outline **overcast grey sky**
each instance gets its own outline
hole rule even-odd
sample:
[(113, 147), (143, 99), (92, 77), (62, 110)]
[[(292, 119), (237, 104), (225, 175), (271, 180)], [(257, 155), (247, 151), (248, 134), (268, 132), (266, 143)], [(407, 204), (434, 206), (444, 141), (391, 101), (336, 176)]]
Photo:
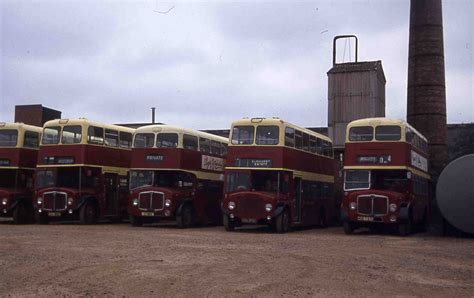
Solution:
[[(142, 1), (18, 1), (0, 0), (1, 20), (1, 101), (0, 121), (13, 121), (14, 104), (38, 103), (63, 111), (63, 118), (84, 117), (110, 123), (150, 122), (150, 106), (157, 106), (157, 121), (198, 129), (227, 128), (234, 119), (255, 116), (276, 116), (303, 126), (327, 126), (327, 72), (332, 66), (332, 38), (339, 34), (356, 34), (359, 38), (359, 60), (382, 60), (386, 78), (386, 113), (388, 117), (406, 119), (406, 100), (409, 14), (409, 0), (312, 1), (308, 2), (282, 1), (275, 2), (261, 1)], [(473, 5), (471, 0), (444, 0), (443, 5), (448, 113), (448, 123), (474, 122), (473, 39)], [(349, 60), (347, 43), (345, 60)], [(339, 54), (344, 53), (342, 42)]]

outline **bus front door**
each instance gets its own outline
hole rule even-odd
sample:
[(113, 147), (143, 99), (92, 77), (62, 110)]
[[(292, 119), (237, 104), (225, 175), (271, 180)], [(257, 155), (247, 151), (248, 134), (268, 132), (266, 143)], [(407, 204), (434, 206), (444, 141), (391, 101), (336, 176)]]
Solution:
[(120, 206), (118, 186), (118, 174), (112, 173), (105, 173), (105, 183), (106, 215), (119, 215), (120, 210)]
[(294, 178), (294, 184), (295, 202), (295, 206), (294, 221), (297, 222), (301, 222), (301, 218), (302, 198), (302, 179), (300, 178)]

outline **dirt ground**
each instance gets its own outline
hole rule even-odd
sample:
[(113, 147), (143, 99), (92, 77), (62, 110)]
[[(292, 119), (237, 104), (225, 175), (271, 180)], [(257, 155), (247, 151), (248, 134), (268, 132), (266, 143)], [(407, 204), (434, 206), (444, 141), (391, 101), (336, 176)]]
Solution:
[(384, 295), (419, 296), (474, 296), (474, 239), (440, 238), (419, 234), (404, 238), (393, 235), (380, 235), (365, 233), (346, 237), (339, 227), (324, 229), (306, 229), (294, 231), (284, 235), (271, 233), (263, 228), (251, 228), (230, 233), (224, 231), (222, 227), (206, 227), (184, 230), (179, 229), (169, 224), (135, 228), (125, 224), (103, 224), (92, 226), (69, 224), (32, 225), (18, 226), (3, 222), (0, 225), (0, 296), (103, 295), (130, 296), (315, 296), (379, 296)]

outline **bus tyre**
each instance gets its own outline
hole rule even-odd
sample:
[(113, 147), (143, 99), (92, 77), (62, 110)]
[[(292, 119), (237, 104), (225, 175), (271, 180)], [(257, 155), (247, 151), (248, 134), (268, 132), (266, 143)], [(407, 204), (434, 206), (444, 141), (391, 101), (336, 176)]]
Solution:
[(80, 220), (81, 224), (88, 225), (93, 224), (97, 222), (97, 210), (96, 206), (93, 202), (89, 201), (88, 201), (81, 207), (80, 214)]
[(143, 225), (143, 221), (141, 217), (136, 216), (132, 215), (130, 215), (130, 221), (131, 225), (136, 227), (141, 226)]
[(26, 222), (27, 215), (27, 211), (24, 205), (25, 204), (20, 203), (14, 208), (13, 212), (12, 217), (13, 215), (13, 222), (18, 225), (21, 224), (25, 224)]
[(343, 223), (344, 234), (349, 235), (353, 234), (354, 230), (354, 228), (353, 224), (347, 221)]
[(195, 222), (192, 206), (189, 204), (185, 204), (182, 208), (181, 212), (180, 213), (177, 217), (177, 223), (180, 228), (188, 228), (194, 226)]
[(288, 210), (284, 210), (281, 214), (277, 216), (275, 226), (277, 234), (278, 233), (285, 233), (289, 231), (289, 224), (290, 218)]
[(35, 218), (37, 223), (43, 225), (45, 225), (49, 223), (49, 219), (47, 215), (43, 213), (36, 212), (35, 214)]
[(223, 223), (225, 230), (230, 232), (235, 230), (235, 225), (233, 221), (231, 221), (228, 215), (224, 214), (223, 217)]

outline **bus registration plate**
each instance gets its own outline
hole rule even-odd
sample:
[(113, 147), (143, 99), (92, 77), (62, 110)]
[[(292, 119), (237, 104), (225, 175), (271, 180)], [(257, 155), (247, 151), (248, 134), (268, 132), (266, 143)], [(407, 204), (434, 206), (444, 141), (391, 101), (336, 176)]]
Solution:
[(48, 216), (51, 217), (59, 217), (61, 216), (61, 212), (48, 212)]
[(154, 212), (141, 212), (141, 215), (144, 216), (154, 216)]
[(252, 218), (243, 218), (241, 219), (242, 223), (250, 223), (254, 224), (257, 223), (257, 220)]
[(361, 221), (373, 221), (374, 219), (373, 217), (363, 216), (358, 216), (358, 220)]

